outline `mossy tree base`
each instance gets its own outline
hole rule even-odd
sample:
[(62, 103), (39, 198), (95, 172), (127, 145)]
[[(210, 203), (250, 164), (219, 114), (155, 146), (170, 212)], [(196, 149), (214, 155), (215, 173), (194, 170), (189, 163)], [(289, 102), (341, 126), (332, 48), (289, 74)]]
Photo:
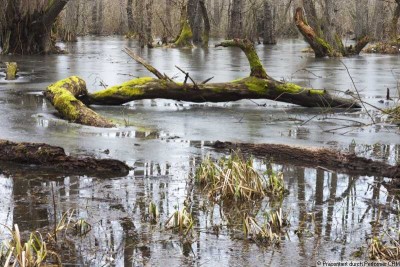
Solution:
[[(302, 8), (297, 8), (295, 13), (294, 20), (297, 27), (300, 32), (303, 36), (306, 41), (310, 46), (314, 52), (316, 57), (337, 57), (358, 55), (369, 42), (370, 38), (366, 36), (362, 38), (357, 42), (355, 46), (351, 45), (347, 47), (344, 46), (342, 41), (340, 37), (336, 36), (333, 44), (326, 41), (323, 36), (310, 26), (306, 21), (303, 10)], [(337, 46), (337, 49), (333, 48)]]
[(108, 128), (115, 127), (115, 125), (89, 108), (75, 97), (88, 94), (85, 81), (75, 76), (73, 76), (57, 82), (47, 87), (47, 88), (44, 94), (57, 110), (63, 118), (69, 121), (85, 125)]

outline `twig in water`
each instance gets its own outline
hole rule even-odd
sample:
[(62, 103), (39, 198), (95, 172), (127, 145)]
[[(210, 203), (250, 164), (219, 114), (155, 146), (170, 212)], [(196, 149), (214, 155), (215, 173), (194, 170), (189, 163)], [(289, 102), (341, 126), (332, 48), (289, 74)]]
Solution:
[(357, 94), (358, 98), (358, 99), (361, 103), (363, 107), (366, 111), (368, 115), (371, 119), (374, 124), (375, 124), (375, 120), (374, 119), (367, 109), (366, 109), (364, 101), (362, 100), (358, 89), (354, 81), (353, 77), (352, 77), (348, 68), (346, 64), (341, 60), (340, 61), (341, 63), (345, 68), (352, 82), (354, 88)]

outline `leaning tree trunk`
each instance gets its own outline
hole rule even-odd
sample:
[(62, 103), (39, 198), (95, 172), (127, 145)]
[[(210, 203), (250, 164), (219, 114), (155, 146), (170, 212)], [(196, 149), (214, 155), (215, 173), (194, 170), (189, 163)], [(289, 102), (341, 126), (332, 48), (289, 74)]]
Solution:
[(13, 0), (0, 0), (0, 5), (2, 10), (0, 14), (0, 45), (3, 54), (46, 54), (58, 51), (55, 45), (55, 41), (51, 38), (52, 26), (58, 16), (68, 2), (68, 0), (33, 0), (21, 2)]
[(263, 43), (266, 44), (275, 44), (277, 43), (276, 39), (275, 30), (275, 25), (272, 7), (270, 0), (265, 0), (264, 5), (264, 11), (263, 32)]
[(137, 78), (120, 85), (111, 87), (92, 94), (88, 94), (83, 80), (77, 77), (73, 77), (58, 82), (48, 87), (45, 94), (46, 98), (51, 102), (63, 117), (71, 121), (87, 125), (103, 127), (110, 127), (114, 125), (92, 111), (84, 105), (120, 105), (137, 100), (162, 98), (180, 101), (199, 102), (226, 102), (247, 99), (269, 99), (298, 105), (306, 107), (335, 108), (361, 108), (355, 99), (347, 99), (332, 95), (328, 91), (306, 88), (290, 83), (286, 83), (275, 80), (268, 76), (261, 62), (251, 41), (238, 39), (225, 41), (216, 46), (231, 47), (239, 47), (244, 52), (248, 59), (251, 71), (250, 76), (239, 80), (223, 83), (207, 84), (208, 80), (198, 84), (187, 74), (194, 84), (177, 83), (164, 74), (161, 73), (127, 48), (125, 52), (155, 75), (158, 79), (147, 77)]
[[(317, 31), (308, 24), (304, 16), (303, 8), (297, 8), (295, 14), (294, 20), (297, 27), (300, 32), (303, 36), (307, 43), (310, 45), (314, 52), (316, 57), (336, 57), (345, 56), (358, 55), (362, 50), (369, 42), (369, 36), (366, 36), (357, 41), (356, 45), (352, 45), (345, 47), (340, 37), (333, 28), (334, 28), (333, 22), (337, 19), (331, 17), (336, 15), (329, 10), (325, 11), (326, 20), (324, 24), (324, 30)], [(334, 8), (333, 4), (330, 8)]]

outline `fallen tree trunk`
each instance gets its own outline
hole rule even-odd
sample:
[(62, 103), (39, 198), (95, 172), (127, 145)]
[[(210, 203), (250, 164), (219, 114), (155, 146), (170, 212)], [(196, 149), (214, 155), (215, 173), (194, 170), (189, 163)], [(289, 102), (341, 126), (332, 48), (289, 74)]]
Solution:
[(69, 121), (85, 125), (108, 128), (115, 127), (115, 125), (89, 108), (76, 98), (81, 95), (86, 95), (88, 94), (85, 81), (75, 76), (73, 76), (48, 86), (44, 94), (57, 110), (63, 118)]
[(66, 173), (88, 174), (91, 173), (111, 175), (115, 177), (128, 175), (130, 169), (126, 164), (118, 160), (106, 159), (82, 158), (67, 156), (63, 148), (52, 146), (46, 144), (30, 143), (17, 143), (5, 140), (0, 140), (0, 161), (4, 161), (16, 163), (32, 165), (33, 164), (41, 167), (59, 171)]
[(293, 146), (274, 144), (255, 144), (241, 143), (221, 142), (217, 141), (211, 146), (219, 151), (225, 151), (238, 150), (245, 154), (271, 159), (274, 163), (283, 164), (299, 165), (303, 167), (322, 168), (330, 171), (348, 174), (350, 175), (369, 176), (375, 176), (393, 178), (400, 178), (400, 165), (392, 166), (386, 163), (356, 156), (355, 154), (349, 154), (323, 148), (306, 148)]
[(295, 84), (280, 82), (268, 76), (260, 60), (252, 43), (248, 40), (235, 39), (223, 42), (217, 45), (225, 47), (239, 47), (247, 56), (251, 71), (250, 76), (239, 80), (223, 83), (207, 83), (210, 79), (201, 83), (196, 83), (186, 72), (187, 78), (191, 79), (194, 84), (183, 83), (176, 82), (146, 62), (132, 51), (126, 48), (125, 52), (151, 72), (159, 79), (145, 77), (134, 79), (125, 83), (96, 92), (92, 94), (88, 94), (85, 83), (82, 79), (74, 76), (56, 83), (47, 88), (45, 95), (61, 114), (65, 118), (72, 122), (101, 127), (113, 127), (114, 125), (92, 111), (83, 104), (90, 105), (120, 105), (137, 100), (162, 98), (180, 101), (197, 102), (221, 102), (236, 101), (244, 99), (267, 99), (294, 104), (306, 107), (333, 108), (361, 108), (360, 104), (353, 99), (344, 98), (330, 94), (327, 90), (321, 90), (309, 88), (304, 88)]
[[(250, 63), (251, 73), (249, 77), (230, 82), (223, 83), (195, 84), (178, 83), (174, 82), (165, 75), (163, 75), (153, 67), (148, 64), (144, 64), (142, 59), (138, 59), (137, 55), (131, 56), (160, 79), (145, 77), (132, 80), (120, 85), (108, 88), (92, 94), (82, 96), (79, 98), (87, 104), (106, 105), (119, 105), (136, 100), (161, 98), (181, 101), (196, 102), (219, 102), (236, 101), (244, 99), (267, 99), (294, 104), (306, 107), (341, 108), (360, 108), (360, 106), (354, 99), (348, 99), (332, 95), (326, 90), (320, 90), (302, 87), (294, 84), (277, 81), (268, 76), (261, 62), (251, 41), (236, 39), (229, 41), (222, 42), (216, 46), (231, 47), (238, 47), (242, 49), (246, 55)], [(129, 54), (134, 53), (128, 49)]]

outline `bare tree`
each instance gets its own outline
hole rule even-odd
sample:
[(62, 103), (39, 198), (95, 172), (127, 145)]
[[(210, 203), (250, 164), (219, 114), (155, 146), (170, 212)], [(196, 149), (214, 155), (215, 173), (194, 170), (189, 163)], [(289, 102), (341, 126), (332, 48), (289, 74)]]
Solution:
[(243, 23), (243, 10), (244, 4), (242, 0), (233, 0), (232, 2), (229, 21), (228, 36), (229, 39), (238, 38), (242, 38), (243, 36), (243, 28), (244, 30)]
[(369, 35), (369, 17), (368, 4), (368, 0), (357, 0), (356, 3), (356, 11), (355, 30), (355, 34), (356, 40), (360, 40), (366, 36)]
[(276, 39), (275, 24), (275, 20), (273, 14), (272, 5), (270, 0), (265, 0), (264, 5), (264, 11), (263, 32), (263, 43), (266, 44), (276, 44)]

